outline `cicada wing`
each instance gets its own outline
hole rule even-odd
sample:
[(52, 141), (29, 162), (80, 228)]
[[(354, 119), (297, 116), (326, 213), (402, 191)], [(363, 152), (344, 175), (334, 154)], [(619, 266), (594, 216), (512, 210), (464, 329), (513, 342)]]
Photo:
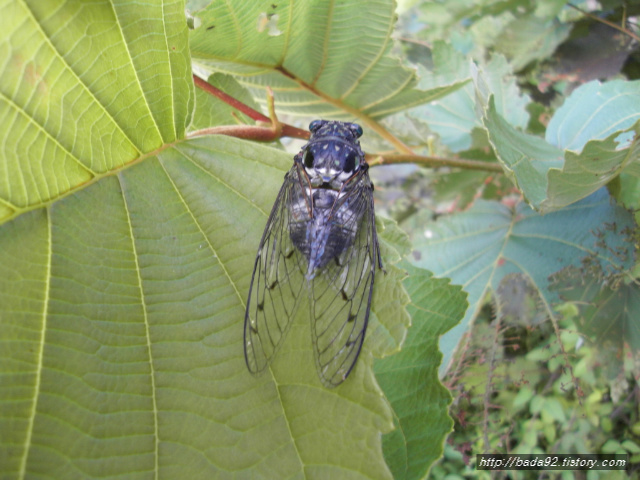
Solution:
[(310, 292), (312, 338), (315, 349), (316, 364), (319, 376), (325, 386), (333, 387), (343, 382), (354, 368), (362, 347), (369, 319), (376, 267), (376, 262), (380, 263), (379, 258), (379, 248), (375, 225), (375, 217), (371, 183), (365, 170), (361, 175), (353, 189), (340, 199), (341, 205), (336, 205), (336, 209), (348, 204), (349, 215), (342, 217), (345, 230), (356, 229), (356, 234), (350, 246), (311, 281)]
[(244, 351), (247, 367), (251, 373), (257, 374), (265, 370), (281, 345), (291, 325), (294, 318), (305, 282), (306, 260), (295, 247), (291, 240), (289, 230), (292, 223), (304, 220), (304, 209), (290, 207), (298, 202), (304, 202), (305, 194), (302, 190), (295, 164), (286, 176), (268, 220), (257, 253), (246, 309), (244, 327)]

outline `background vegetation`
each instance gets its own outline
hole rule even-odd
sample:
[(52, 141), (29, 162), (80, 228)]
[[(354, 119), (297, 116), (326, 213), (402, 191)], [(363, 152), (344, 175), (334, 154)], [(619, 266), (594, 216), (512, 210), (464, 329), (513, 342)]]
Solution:
[[(476, 453), (628, 453), (634, 464), (640, 463), (639, 374), (640, 308), (636, 254), (639, 192), (640, 71), (638, 67), (637, 5), (620, 1), (582, 2), (509, 0), (369, 2), (319, 0), (314, 2), (173, 0), (144, 4), (122, 1), (0, 0), (0, 104), (0, 477), (255, 478), (433, 478), (485, 477), (474, 468)], [(377, 278), (371, 322), (358, 368), (340, 388), (325, 390), (315, 375), (305, 306), (267, 375), (255, 378), (247, 373), (242, 353), (244, 306), (257, 245), (278, 188), (304, 133), (299, 130), (316, 117), (360, 122), (375, 184), (379, 231), (387, 274)], [(537, 472), (502, 472), (492, 476), (538, 479)], [(267, 102), (271, 91), (280, 123), (270, 124)], [(589, 472), (584, 478), (623, 478), (625, 472)], [(216, 89), (217, 98), (193, 84), (193, 74)]]

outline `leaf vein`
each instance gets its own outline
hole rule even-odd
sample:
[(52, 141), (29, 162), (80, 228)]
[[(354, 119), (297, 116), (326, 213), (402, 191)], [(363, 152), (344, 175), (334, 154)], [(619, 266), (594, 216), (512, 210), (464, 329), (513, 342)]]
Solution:
[(117, 175), (122, 194), (122, 198), (127, 220), (135, 264), (138, 283), (138, 287), (140, 294), (140, 301), (143, 312), (147, 349), (149, 360), (152, 404), (153, 408), (154, 430), (154, 478), (157, 480), (159, 475), (159, 438), (158, 411), (156, 395), (155, 372), (152, 351), (152, 344), (150, 334), (149, 316), (147, 311), (140, 264), (139, 263), (139, 257), (137, 251), (131, 218), (121, 174)]
[[(389, 15), (389, 20), (386, 33), (384, 34), (385, 40), (381, 45), (377, 55), (376, 55), (362, 71), (360, 75), (355, 80), (351, 87), (346, 90), (340, 98), (342, 102), (355, 90), (362, 80), (378, 63), (382, 57), (390, 40), (394, 25), (393, 14)], [(393, 9), (395, 7), (391, 4)]]
[(49, 305), (51, 286), (52, 242), (52, 235), (51, 212), (47, 207), (45, 211), (47, 223), (48, 243), (48, 254), (47, 265), (45, 273), (45, 296), (43, 301), (42, 322), (42, 328), (39, 342), (38, 361), (36, 369), (36, 376), (34, 388), (34, 396), (31, 411), (28, 420), (27, 434), (25, 440), (24, 451), (20, 463), (20, 468), (18, 478), (25, 479), (29, 453), (32, 443), (32, 438), (38, 401), (40, 394), (41, 379), (43, 366), (44, 348), (47, 323), (47, 314)]
[(168, 42), (168, 37), (166, 21), (165, 5), (163, 1), (161, 4), (162, 16), (162, 23), (166, 48), (167, 60), (170, 72), (169, 78), (171, 94), (171, 106), (170, 104), (172, 123), (171, 121), (171, 126), (173, 130), (173, 135), (174, 139), (177, 139), (176, 122), (175, 102), (176, 102), (175, 94), (173, 64), (170, 57), (171, 57), (170, 48)]
[(29, 12), (31, 18), (39, 30), (45, 43), (48, 45), (52, 52), (55, 52), (60, 60), (77, 81), (77, 82), (94, 100), (96, 105), (104, 112), (107, 117), (111, 119), (116, 128), (130, 143), (138, 153), (142, 153), (141, 151), (135, 143), (129, 136), (120, 126), (113, 116), (105, 109), (103, 104), (99, 101), (93, 93), (71, 67), (65, 59), (63, 55), (59, 52), (51, 42), (50, 39), (42, 29), (40, 23), (26, 3), (25, 6)]
[(164, 138), (158, 124), (147, 97), (147, 93), (144, 89), (141, 82), (138, 70), (136, 68), (131, 53), (129, 49), (129, 45), (124, 35), (124, 32), (116, 9), (112, 2), (111, 4), (113, 9), (114, 17), (118, 26), (118, 30), (122, 39), (123, 45), (125, 49), (139, 89), (143, 98), (144, 98), (146, 107), (150, 117), (153, 119), (153, 123), (159, 138), (163, 140), (163, 144), (170, 140)]

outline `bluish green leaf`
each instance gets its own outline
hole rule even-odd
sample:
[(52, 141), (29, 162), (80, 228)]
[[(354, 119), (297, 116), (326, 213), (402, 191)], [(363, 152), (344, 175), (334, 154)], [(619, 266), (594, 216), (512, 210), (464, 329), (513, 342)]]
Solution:
[[(614, 80), (603, 84), (597, 81), (587, 83), (576, 89), (555, 113), (549, 123), (545, 137), (547, 142), (559, 148), (579, 153), (591, 140), (604, 140), (619, 132), (627, 131), (635, 125), (640, 118), (640, 81), (632, 81)], [(621, 142), (621, 147), (626, 147), (625, 142)], [(629, 136), (626, 143), (631, 140)]]
[[(605, 272), (631, 268), (633, 260), (632, 246), (621, 232), (633, 227), (633, 220), (630, 212), (613, 204), (605, 189), (601, 190), (568, 208), (542, 216), (521, 202), (513, 210), (497, 202), (478, 201), (467, 211), (425, 225), (423, 232), (417, 233), (414, 243), (416, 252), (413, 263), (432, 272), (437, 276), (450, 278), (454, 284), (460, 284), (467, 293), (470, 306), (462, 322), (442, 337), (441, 348), (445, 355), (445, 366), (450, 359), (452, 352), (451, 346), (456, 344), (481, 309), (486, 292), (496, 291), (505, 277), (515, 273), (523, 275), (540, 294), (542, 305), (548, 314), (552, 314), (552, 303), (558, 300), (557, 294), (549, 289), (549, 276), (563, 268), (571, 265), (580, 266), (585, 259)], [(617, 225), (615, 233), (610, 227), (611, 223)]]
[[(476, 98), (473, 84), (469, 84), (440, 100), (412, 109), (408, 114), (427, 124), (431, 130), (439, 134), (442, 142), (453, 152), (459, 152), (471, 148), (473, 128), (482, 128), (482, 123), (476, 113)], [(496, 55), (486, 64), (481, 67), (487, 87), (496, 97), (496, 107), (512, 126), (523, 128), (527, 125), (529, 117), (526, 107), (530, 100), (528, 96), (520, 94), (509, 65), (503, 56)], [(438, 82), (443, 83), (465, 80), (473, 77), (470, 61), (450, 46), (442, 42), (436, 42), (432, 51), (435, 71), (439, 73)]]
[(531, 205), (543, 212), (560, 208), (586, 197), (615, 178), (623, 171), (640, 177), (640, 147), (637, 132), (640, 128), (640, 82), (613, 81), (603, 84), (596, 82), (586, 84), (574, 91), (563, 107), (556, 112), (547, 129), (546, 140), (517, 130), (506, 121), (497, 111), (493, 99), (487, 96), (483, 120), (493, 147), (507, 174), (522, 191)]

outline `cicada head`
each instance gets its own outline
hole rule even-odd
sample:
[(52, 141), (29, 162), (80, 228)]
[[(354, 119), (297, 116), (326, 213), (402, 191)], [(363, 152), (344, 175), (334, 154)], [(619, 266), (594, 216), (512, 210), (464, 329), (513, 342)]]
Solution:
[(296, 161), (300, 162), (310, 180), (312, 186), (317, 187), (324, 186), (334, 189), (340, 189), (342, 185), (365, 165), (364, 154), (360, 146), (358, 139), (363, 133), (361, 126), (354, 123), (323, 120), (314, 120), (309, 127), (311, 134), (310, 140), (296, 157)]

